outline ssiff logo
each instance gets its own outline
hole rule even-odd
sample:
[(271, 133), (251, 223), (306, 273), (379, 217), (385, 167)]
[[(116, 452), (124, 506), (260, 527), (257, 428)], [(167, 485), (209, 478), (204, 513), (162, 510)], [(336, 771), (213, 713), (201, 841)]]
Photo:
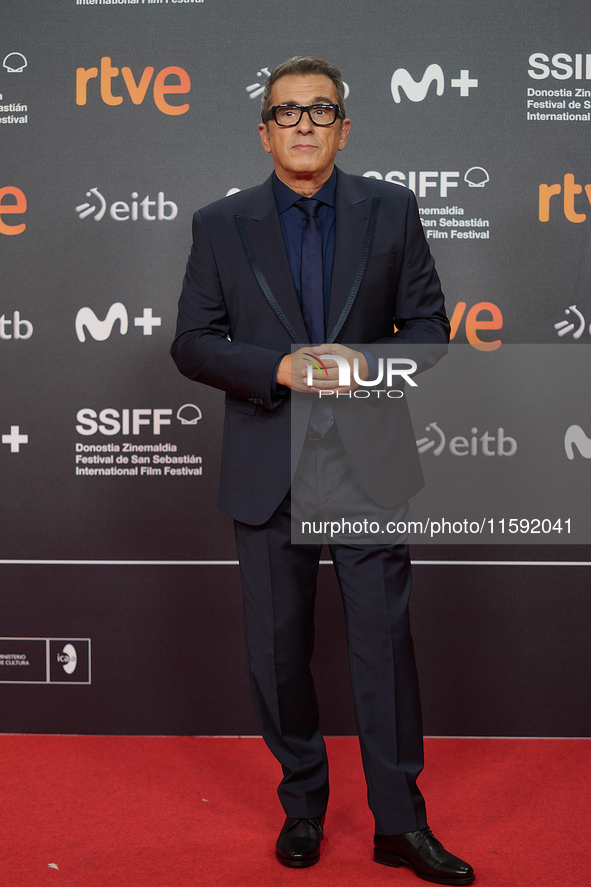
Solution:
[[(111, 64), (111, 57), (105, 56), (100, 59), (100, 74), (97, 66), (86, 69), (79, 66), (76, 71), (76, 104), (82, 106), (87, 104), (89, 83), (93, 79), (99, 78), (99, 95), (105, 105), (116, 106), (123, 103), (123, 95), (113, 94), (113, 81), (119, 77), (119, 69)], [(162, 69), (153, 80), (152, 93), (155, 105), (164, 114), (174, 116), (185, 114), (189, 109), (189, 103), (175, 105), (168, 102), (166, 96), (173, 94), (188, 94), (191, 87), (190, 77), (182, 67), (171, 66)], [(121, 74), (127, 95), (134, 105), (142, 104), (150, 86), (155, 69), (150, 66), (145, 68), (137, 81), (130, 67), (121, 67)], [(114, 86), (123, 90), (123, 85), (119, 83)]]
[[(146, 428), (150, 429), (154, 435), (160, 435), (162, 427), (172, 425), (173, 408), (125, 408), (121, 409), (107, 408), (97, 411), (91, 408), (83, 408), (78, 411), (76, 417), (78, 424), (75, 429), (80, 435), (91, 436), (97, 433), (108, 436), (116, 435), (120, 433), (125, 436), (132, 435), (140, 435)], [(177, 409), (176, 418), (182, 426), (195, 426), (202, 418), (202, 412), (198, 406), (188, 402)], [(163, 448), (176, 451), (176, 445), (164, 444)], [(84, 445), (76, 444), (77, 452), (84, 451)], [(127, 445), (123, 444), (123, 452), (127, 451)]]
[[(546, 53), (534, 53), (530, 55), (529, 60), (531, 67), (528, 71), (528, 75), (533, 79), (542, 80), (550, 77), (562, 81), (574, 78), (576, 80), (591, 79), (591, 54), (587, 53), (584, 58), (582, 53), (569, 54), (560, 52), (554, 54), (551, 59)], [(583, 90), (576, 89), (575, 93), (578, 98)]]
[[(421, 79), (416, 81), (406, 68), (398, 68), (393, 74), (391, 80), (391, 90), (394, 101), (400, 104), (402, 100), (401, 90), (411, 102), (422, 102), (426, 97), (433, 82), (436, 86), (436, 94), (439, 96), (443, 95), (445, 88), (445, 78), (443, 70), (439, 64), (430, 64), (426, 69)], [(479, 84), (478, 80), (470, 77), (469, 69), (461, 69), (459, 77), (450, 80), (451, 87), (459, 89), (460, 97), (469, 97), (471, 88), (477, 88)]]
[[(461, 172), (457, 170), (436, 171), (432, 170), (409, 171), (408, 175), (401, 171), (392, 170), (383, 175), (379, 171), (371, 170), (364, 173), (364, 177), (374, 178), (407, 187), (419, 197), (427, 197), (434, 193), (429, 189), (437, 189), (440, 197), (448, 198), (450, 189), (458, 188)], [(471, 188), (484, 188), (490, 179), (487, 170), (479, 166), (473, 166), (466, 171), (462, 180)], [(463, 215), (463, 208), (458, 214)]]

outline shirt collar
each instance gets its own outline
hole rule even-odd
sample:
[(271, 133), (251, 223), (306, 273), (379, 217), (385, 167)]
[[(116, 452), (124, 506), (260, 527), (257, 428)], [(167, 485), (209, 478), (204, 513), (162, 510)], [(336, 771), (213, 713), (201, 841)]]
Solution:
[[(287, 186), (273, 173), (272, 185), (278, 212), (280, 214), (295, 204), (302, 196)], [(318, 192), (313, 195), (313, 198), (333, 207), (335, 206), (336, 185), (337, 173), (335, 166), (331, 175)]]

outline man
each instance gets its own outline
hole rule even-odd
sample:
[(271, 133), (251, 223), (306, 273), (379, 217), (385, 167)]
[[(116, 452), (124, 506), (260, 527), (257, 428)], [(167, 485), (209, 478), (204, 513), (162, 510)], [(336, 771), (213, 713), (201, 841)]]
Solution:
[[(333, 165), (337, 152), (345, 147), (351, 125), (344, 112), (344, 87), (338, 70), (316, 58), (294, 58), (272, 71), (263, 94), (260, 134), (264, 150), (272, 156), (275, 171), (263, 185), (218, 201), (194, 215), (192, 248), (179, 305), (178, 327), (171, 353), (183, 374), (227, 392), (219, 505), (234, 518), (244, 594), (246, 641), (254, 700), (263, 736), (282, 766), (284, 777), (277, 791), (287, 816), (276, 845), (277, 859), (286, 866), (305, 867), (318, 861), (328, 795), (327, 759), (309, 666), (313, 643), (313, 608), (321, 544), (291, 544), (290, 402), (297, 396), (308, 404), (309, 430), (293, 438), (294, 463), (302, 453), (298, 473), (339, 477), (353, 470), (352, 494), (355, 508), (369, 503), (381, 513), (398, 514), (422, 484), (414, 444), (409, 466), (372, 481), (353, 429), (359, 418), (340, 406), (359, 382), (340, 383), (337, 362), (323, 358), (308, 386), (308, 367), (327, 353), (357, 365), (357, 380), (374, 379), (376, 360), (371, 344), (445, 346), (450, 333), (439, 282), (424, 238), (413, 194), (402, 187), (342, 173)], [(415, 782), (423, 766), (420, 703), (408, 617), (410, 565), (407, 545), (336, 544), (328, 539), (345, 609), (355, 706), (370, 806), (376, 820), (374, 860), (392, 866), (408, 865), (421, 877), (441, 884), (466, 885), (475, 878), (471, 867), (447, 852), (428, 830), (424, 802)], [(384, 413), (368, 409), (368, 438), (375, 439), (376, 459), (392, 463), (400, 439), (414, 439), (404, 406), (387, 435), (377, 434)], [(317, 393), (330, 390), (341, 395), (328, 409)]]

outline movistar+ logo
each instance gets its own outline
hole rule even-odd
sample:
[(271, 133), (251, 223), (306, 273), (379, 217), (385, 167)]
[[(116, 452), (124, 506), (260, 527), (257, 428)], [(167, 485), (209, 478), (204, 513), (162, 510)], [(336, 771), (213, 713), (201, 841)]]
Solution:
[[(426, 97), (433, 82), (436, 86), (436, 94), (439, 96), (443, 95), (445, 88), (445, 78), (443, 70), (439, 64), (429, 64), (420, 80), (415, 80), (408, 70), (404, 68), (397, 69), (393, 74), (391, 80), (391, 90), (394, 101), (399, 104), (402, 100), (401, 91), (405, 94), (408, 99), (413, 102), (422, 102)], [(479, 84), (478, 80), (470, 77), (469, 69), (462, 69), (458, 78), (451, 79), (450, 83), (451, 87), (459, 89), (461, 97), (469, 97), (471, 88), (477, 88)]]

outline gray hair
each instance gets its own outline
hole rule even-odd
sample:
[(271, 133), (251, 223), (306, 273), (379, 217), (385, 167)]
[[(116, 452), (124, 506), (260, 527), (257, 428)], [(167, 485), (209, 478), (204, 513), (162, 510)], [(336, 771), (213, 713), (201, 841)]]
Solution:
[(345, 115), (344, 98), (344, 85), (339, 70), (324, 59), (313, 57), (304, 57), (296, 56), (284, 62), (273, 69), (265, 84), (261, 99), (261, 114), (263, 123), (271, 107), (271, 94), (274, 83), (282, 77), (289, 75), (301, 75), (318, 74), (327, 76), (334, 83), (337, 93), (337, 102), (344, 118)]

